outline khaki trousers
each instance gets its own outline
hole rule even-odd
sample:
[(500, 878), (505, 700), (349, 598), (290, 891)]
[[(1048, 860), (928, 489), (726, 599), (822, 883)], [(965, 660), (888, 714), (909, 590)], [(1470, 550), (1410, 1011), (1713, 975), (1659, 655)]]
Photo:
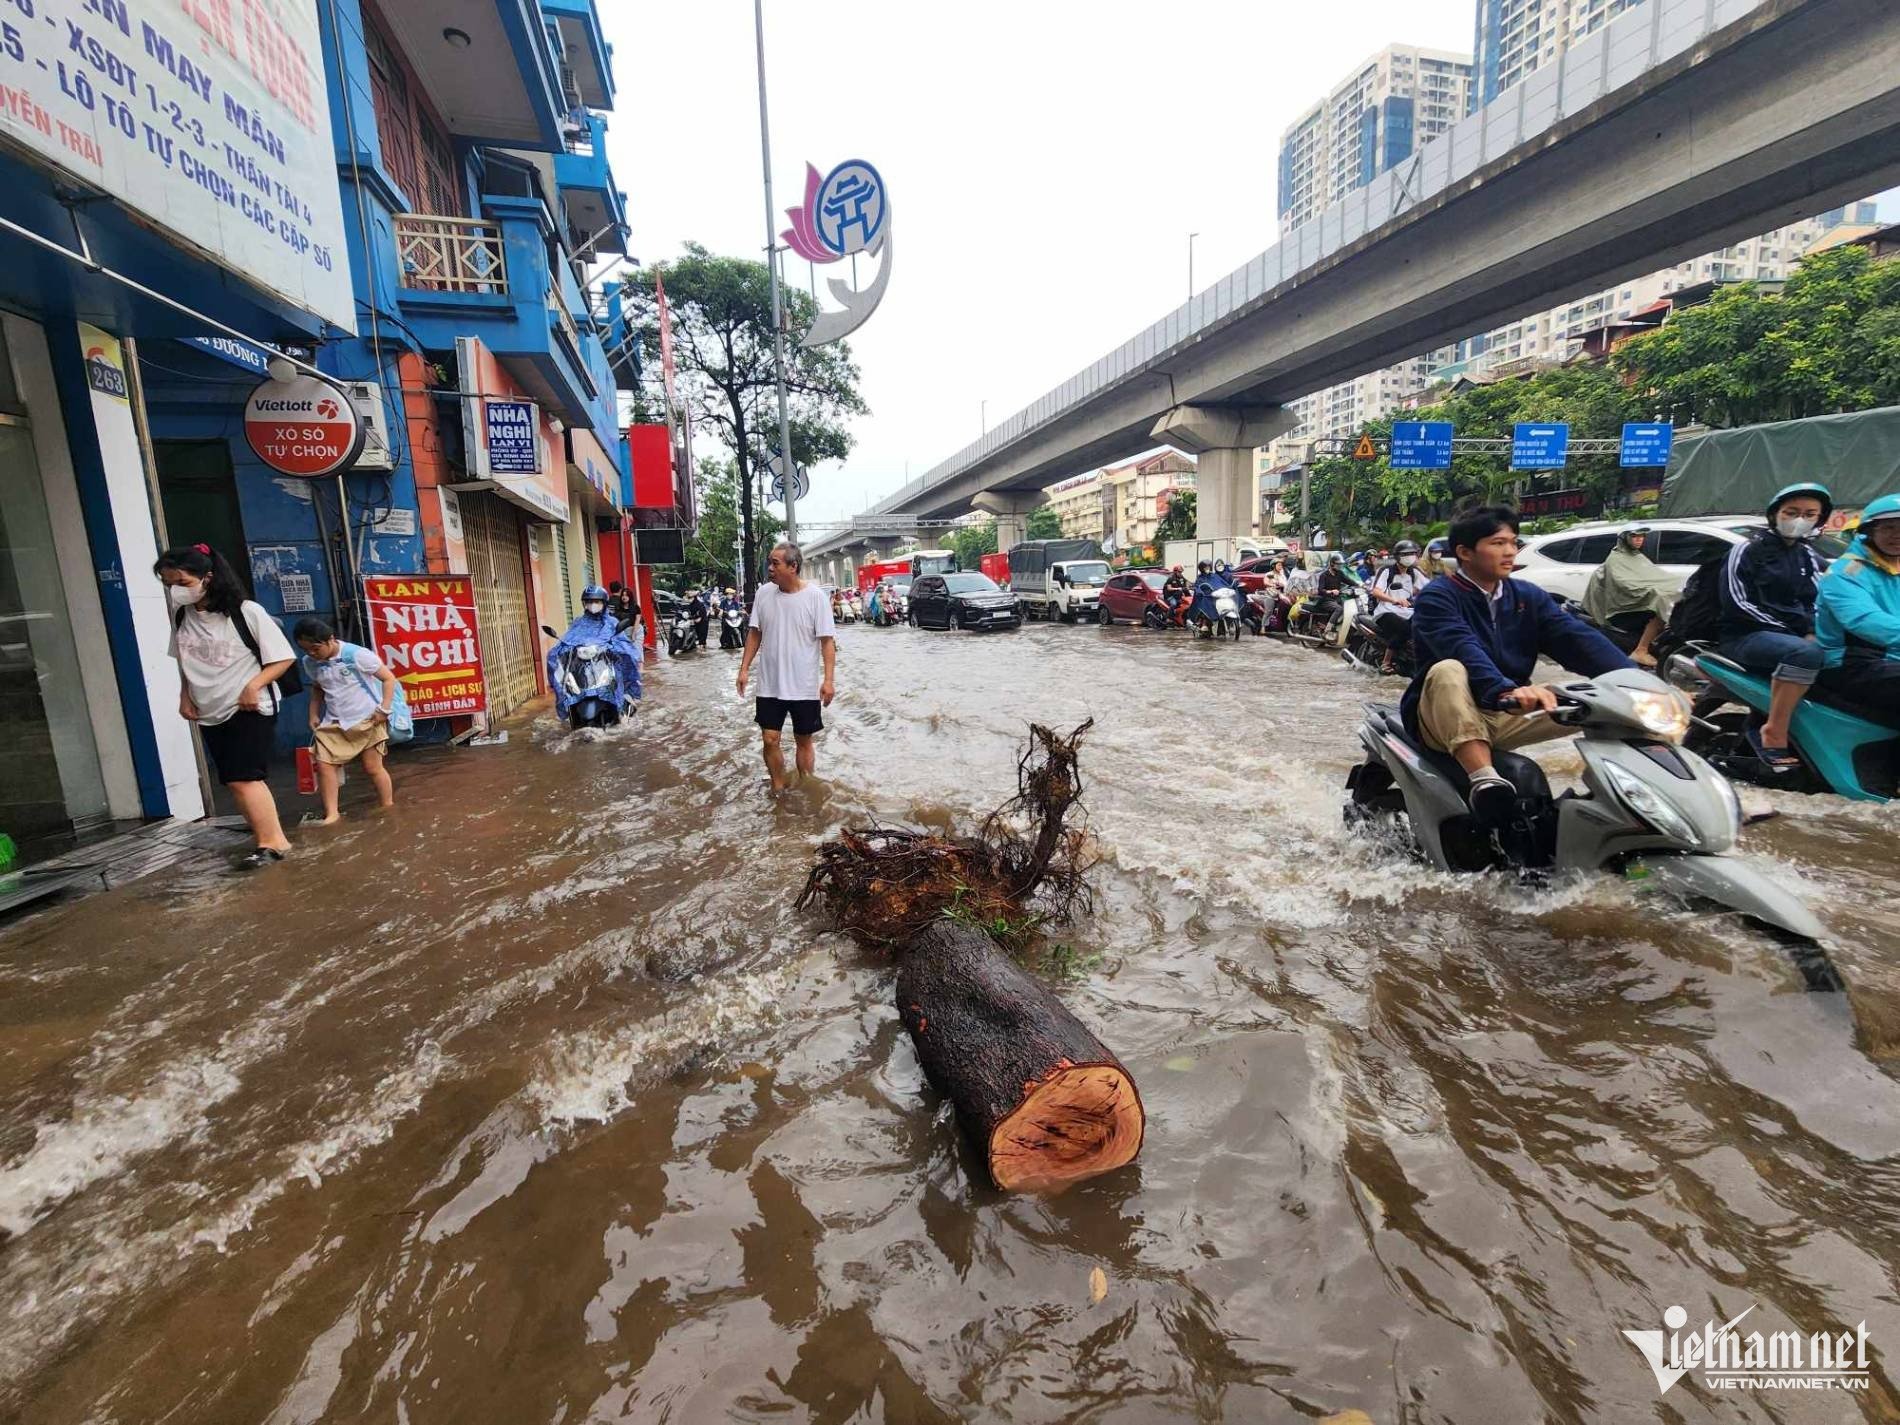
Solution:
[(1513, 712), (1481, 710), (1474, 701), (1466, 667), (1453, 659), (1434, 663), (1425, 676), (1417, 709), (1417, 720), (1423, 741), (1433, 750), (1449, 753), (1458, 746), (1473, 741), (1488, 743), (1495, 751), (1511, 751), (1526, 745), (1570, 735), (1572, 730), (1557, 724), (1547, 716), (1531, 717)]

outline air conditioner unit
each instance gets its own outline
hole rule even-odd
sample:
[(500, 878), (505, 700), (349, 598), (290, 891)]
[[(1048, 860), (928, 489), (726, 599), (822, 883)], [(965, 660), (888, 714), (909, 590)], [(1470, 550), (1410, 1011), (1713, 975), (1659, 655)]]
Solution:
[(394, 468), (395, 461), (389, 436), (388, 415), (382, 385), (376, 382), (344, 380), (340, 383), (348, 393), (363, 425), (365, 432), (363, 445), (353, 468), (368, 470), (389, 470)]

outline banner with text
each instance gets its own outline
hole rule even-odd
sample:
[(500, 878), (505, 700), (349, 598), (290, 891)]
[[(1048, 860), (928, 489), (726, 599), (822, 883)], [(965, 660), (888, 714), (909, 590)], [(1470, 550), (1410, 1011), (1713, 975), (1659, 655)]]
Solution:
[(366, 578), (365, 588), (375, 652), (402, 682), (413, 716), (419, 719), (482, 713), (487, 707), (472, 581), (467, 577), (394, 576)]
[(344, 250), (344, 229), (315, 0), (246, 0), (242, 7), (224, 3), (157, 4), (152, 0), (12, 0), (0, 25), (0, 134), (201, 250), (241, 277), (353, 333), (354, 301)]

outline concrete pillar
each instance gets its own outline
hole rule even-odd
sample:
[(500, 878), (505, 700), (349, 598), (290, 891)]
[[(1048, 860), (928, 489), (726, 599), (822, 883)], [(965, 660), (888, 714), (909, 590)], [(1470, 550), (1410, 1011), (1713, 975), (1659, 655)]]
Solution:
[(1185, 405), (1170, 410), (1152, 429), (1152, 438), (1196, 457), (1197, 539), (1227, 539), (1251, 535), (1258, 517), (1259, 494), (1256, 449), (1290, 430), (1298, 421), (1295, 413), (1274, 405), (1227, 406)]
[(1047, 503), (1048, 497), (1044, 490), (980, 492), (971, 500), (975, 507), (996, 516), (998, 550), (1005, 552), (1027, 538), (1026, 523), (1029, 513)]

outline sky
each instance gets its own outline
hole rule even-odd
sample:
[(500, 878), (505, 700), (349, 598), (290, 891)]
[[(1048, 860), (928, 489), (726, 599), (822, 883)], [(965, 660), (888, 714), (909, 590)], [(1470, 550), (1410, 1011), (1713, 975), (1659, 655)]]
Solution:
[[(802, 197), (805, 168), (860, 157), (879, 167), (890, 193), (893, 276), (882, 306), (849, 341), (870, 413), (850, 424), (856, 445), (847, 461), (817, 466), (799, 522), (845, 519), (921, 473), (1171, 310), (1188, 296), (1190, 232), (1195, 286), (1203, 289), (1274, 243), (1278, 140), (1293, 120), (1361, 62), (1392, 42), (1470, 53), (1475, 0), (1143, 0), (764, 0), (777, 233)], [(608, 141), (616, 178), (627, 194), (633, 253), (647, 265), (672, 258), (689, 239), (728, 255), (762, 256), (766, 241), (752, 4), (744, 0), (612, 0), (599, 6), (614, 53), (619, 94)], [(808, 283), (811, 268), (790, 256), (789, 280)]]

